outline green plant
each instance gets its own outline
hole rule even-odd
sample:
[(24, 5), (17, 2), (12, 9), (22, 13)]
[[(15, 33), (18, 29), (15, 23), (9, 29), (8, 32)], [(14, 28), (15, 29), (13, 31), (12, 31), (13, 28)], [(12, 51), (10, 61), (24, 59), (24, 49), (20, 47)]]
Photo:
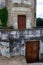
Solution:
[(7, 26), (8, 16), (8, 12), (7, 7), (2, 8), (4, 9), (0, 9), (0, 18), (2, 26), (5, 27)]
[(43, 26), (43, 19), (41, 18), (37, 18), (36, 21), (36, 26), (38, 27), (39, 26)]

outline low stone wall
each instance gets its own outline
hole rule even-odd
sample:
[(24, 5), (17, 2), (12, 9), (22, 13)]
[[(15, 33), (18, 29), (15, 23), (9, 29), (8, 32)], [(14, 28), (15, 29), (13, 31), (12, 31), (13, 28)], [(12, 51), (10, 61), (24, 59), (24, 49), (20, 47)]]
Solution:
[(26, 41), (31, 40), (39, 40), (40, 42), (40, 44), (39, 57), (43, 56), (40, 54), (43, 54), (43, 50), (42, 52), (43, 48), (43, 29), (30, 29), (28, 30), (20, 30), (22, 31), (14, 30), (7, 30), (3, 31), (5, 30), (0, 30), (0, 54), (2, 54), (2, 55), (7, 57), (14, 56), (19, 55), (17, 56), (21, 55), (25, 56), (25, 51), (26, 45), (25, 47)]

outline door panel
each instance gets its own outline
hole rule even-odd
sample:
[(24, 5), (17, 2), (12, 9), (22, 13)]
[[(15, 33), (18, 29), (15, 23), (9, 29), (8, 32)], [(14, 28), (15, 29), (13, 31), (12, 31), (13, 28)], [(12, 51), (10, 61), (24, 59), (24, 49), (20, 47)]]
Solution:
[(39, 41), (28, 41), (26, 44), (26, 58), (27, 62), (37, 62), (35, 61), (39, 60)]
[(18, 15), (18, 28), (19, 30), (24, 29), (26, 29), (26, 16), (24, 15)]

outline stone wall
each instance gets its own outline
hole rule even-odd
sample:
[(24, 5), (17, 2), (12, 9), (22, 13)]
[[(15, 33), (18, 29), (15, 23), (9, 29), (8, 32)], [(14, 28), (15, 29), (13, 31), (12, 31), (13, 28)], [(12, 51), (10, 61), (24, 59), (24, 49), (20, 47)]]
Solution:
[[(17, 15), (26, 15), (26, 29), (28, 29), (36, 26), (36, 22), (35, 21), (36, 17), (34, 17), (34, 11), (36, 13), (34, 8), (35, 4), (34, 6), (34, 0), (31, 1), (31, 0), (28, 1), (32, 3), (31, 4), (27, 3), (29, 4), (21, 3), (19, 3), (15, 4), (15, 2), (11, 0), (9, 1), (5, 1), (8, 3), (7, 6), (9, 14), (8, 25), (9, 26), (13, 26), (15, 28), (13, 29), (18, 29), (18, 22)], [(17, 0), (17, 2), (18, 2), (18, 1)], [(28, 24), (27, 25), (27, 23), (28, 23)]]
[[(41, 28), (42, 29), (36, 28), (38, 29), (33, 28), (35, 29), (23, 30), (20, 31), (16, 30), (11, 30), (13, 31), (9, 30), (10, 31), (7, 30), (3, 31), (5, 30), (0, 30), (0, 54), (1, 54), (6, 57), (15, 56), (19, 55), (17, 56), (21, 55), (25, 56), (26, 42), (26, 41), (30, 41), (34, 40), (32, 41), (36, 40), (40, 41), (39, 45), (40, 44), (39, 54), (39, 58), (41, 58), (42, 57), (43, 59), (42, 54), (43, 56), (43, 50), (42, 52), (43, 48), (43, 29)], [(11, 48), (11, 52), (10, 50)]]
[[(12, 1), (14, 0), (3, 0), (5, 1), (1, 0), (0, 3), (1, 1), (5, 4), (3, 5), (6, 5), (8, 10), (8, 14), (9, 18), (8, 16), (8, 21), (7, 25), (9, 26), (13, 26), (15, 28), (13, 29), (18, 29), (18, 21), (17, 16), (20, 15), (26, 15), (26, 29), (28, 29), (36, 26), (36, 21), (35, 23), (36, 19), (36, 16), (35, 18), (36, 15), (35, 16), (36, 13), (36, 4), (33, 4), (37, 1), (35, 0), (27, 0), (29, 1), (22, 0), (16, 1), (18, 0)], [(23, 1), (23, 2), (22, 3), (22, 1)]]

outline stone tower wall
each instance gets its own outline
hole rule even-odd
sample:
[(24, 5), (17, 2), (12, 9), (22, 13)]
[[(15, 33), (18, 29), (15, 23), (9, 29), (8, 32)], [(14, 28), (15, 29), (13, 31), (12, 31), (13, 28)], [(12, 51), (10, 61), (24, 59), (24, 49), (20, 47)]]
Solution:
[[(8, 18), (8, 26), (13, 26), (14, 27), (14, 29), (18, 29), (18, 20), (17, 17), (18, 15), (26, 15), (26, 29), (28, 29), (33, 27), (36, 27), (36, 6), (35, 3), (36, 3), (36, 0), (30, 0), (28, 1), (29, 4), (25, 4), (25, 3), (20, 3), (20, 1), (18, 1), (18, 3), (16, 3), (15, 1), (12, 0), (6, 0), (7, 3), (6, 4), (7, 4), (8, 12), (9, 13), (9, 18)], [(30, 24), (30, 28), (29, 25), (27, 25), (29, 23)], [(30, 3), (29, 2), (30, 2)], [(29, 22), (28, 21), (29, 21)], [(28, 22), (28, 23), (27, 22)]]

